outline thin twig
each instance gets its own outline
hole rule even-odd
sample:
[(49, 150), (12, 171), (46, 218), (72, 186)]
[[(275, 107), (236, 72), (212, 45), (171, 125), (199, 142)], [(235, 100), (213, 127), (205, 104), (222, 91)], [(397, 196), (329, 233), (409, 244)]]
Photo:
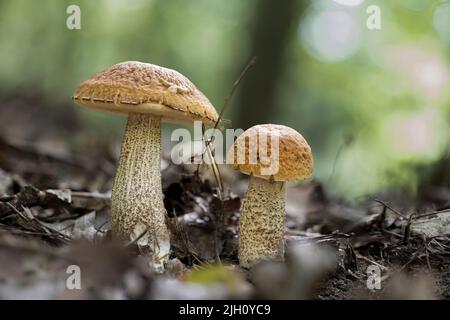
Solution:
[[(6, 204), (11, 207), (13, 211), (17, 213), (24, 221), (32, 221), (36, 222), (39, 227), (49, 236), (53, 235), (57, 235), (60, 241), (67, 242), (71, 240), (72, 240), (69, 236), (65, 235), (62, 233), (45, 225), (38, 219), (34, 217), (30, 218), (27, 217), (14, 206), (11, 204), (7, 202)], [(23, 206), (22, 209), (24, 209)]]
[(209, 146), (209, 145), (205, 148), (207, 148), (208, 156), (209, 157), (211, 161), (211, 165), (213, 172), (213, 173), (218, 184), (219, 192), (219, 197), (222, 201), (223, 195), (222, 197), (223, 193), (224, 190), (222, 177), (219, 169), (215, 160), (215, 158)]
[(148, 232), (148, 228), (147, 228), (140, 234), (139, 235), (139, 236), (129, 242), (124, 245), (124, 248), (126, 248), (136, 243)]
[(112, 197), (108, 194), (96, 192), (85, 192), (75, 191), (71, 191), (71, 195), (72, 197), (83, 198), (102, 199), (106, 200), (110, 200), (111, 198)]
[[(231, 99), (237, 88), (245, 76), (248, 70), (254, 65), (257, 57), (253, 56), (244, 68), (238, 78), (233, 84), (232, 88), (228, 94), (225, 98), (218, 117), (217, 121), (215, 122), (214, 129), (216, 129), (221, 121), (224, 113)], [(209, 157), (210, 157), (214, 175), (219, 187), (219, 196), (222, 200), (223, 188), (223, 184), (220, 171), (218, 167), (214, 157), (212, 156), (212, 152), (210, 147), (211, 139), (205, 140), (205, 151), (202, 152), (202, 159), (204, 158), (205, 152), (208, 152)], [(200, 166), (200, 163), (197, 167), (196, 173), (198, 174)], [(203, 125), (202, 130), (202, 137), (205, 130)]]
[(416, 215), (414, 218), (414, 220), (420, 219), (422, 218), (431, 216), (440, 214), (449, 213), (450, 213), (450, 209), (448, 209), (444, 210), (436, 211), (419, 215)]
[(339, 159), (344, 149), (350, 145), (353, 140), (351, 136), (350, 138), (345, 138), (343, 143), (340, 146), (337, 151), (333, 162), (332, 169), (332, 170), (328, 178), (328, 182), (329, 184), (332, 180), (334, 176), (336, 167)]
[(256, 56), (253, 56), (246, 65), (236, 81), (234, 82), (231, 90), (227, 96), (225, 97), (218, 119), (215, 124), (214, 128), (215, 130), (218, 126), (219, 122), (220, 122), (228, 104), (238, 86), (245, 76), (248, 70), (255, 64), (256, 60)]
[(383, 201), (378, 199), (372, 199), (372, 201), (374, 201), (382, 205), (390, 210), (400, 218), (401, 220), (405, 220), (406, 218), (402, 213), (397, 210), (393, 208)]
[(385, 266), (362, 255), (358, 254), (356, 254), (356, 258), (360, 259), (377, 266), (384, 270), (388, 270), (388, 267)]

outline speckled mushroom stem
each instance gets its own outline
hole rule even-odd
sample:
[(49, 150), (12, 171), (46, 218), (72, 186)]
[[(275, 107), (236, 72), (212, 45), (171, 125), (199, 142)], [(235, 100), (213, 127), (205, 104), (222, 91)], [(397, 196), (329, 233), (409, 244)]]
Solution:
[(170, 249), (169, 233), (165, 223), (165, 211), (161, 182), (160, 164), (161, 158), (161, 120), (147, 114), (132, 113), (128, 115), (128, 120), (122, 144), (120, 157), (112, 192), (112, 235), (129, 240), (133, 240), (140, 236), (148, 228), (148, 232), (136, 242), (143, 246), (149, 246), (157, 260), (167, 257)]
[(242, 207), (239, 225), (239, 256), (240, 266), (248, 268), (261, 260), (283, 260), (284, 254), (284, 244), (283, 239), (284, 233), (285, 211), (285, 186), (284, 182), (273, 182), (253, 176), (250, 176), (248, 189)]

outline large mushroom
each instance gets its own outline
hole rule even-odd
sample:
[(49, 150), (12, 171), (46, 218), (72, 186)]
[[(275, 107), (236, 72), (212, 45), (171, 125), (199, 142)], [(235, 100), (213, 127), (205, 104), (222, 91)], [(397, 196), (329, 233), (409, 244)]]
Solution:
[(163, 202), (160, 167), (161, 155), (161, 122), (189, 123), (200, 121), (206, 124), (214, 124), (218, 118), (218, 114), (210, 102), (189, 79), (176, 71), (151, 64), (134, 61), (129, 61), (116, 64), (83, 82), (74, 93), (73, 100), (81, 106), (128, 115), (128, 120), (122, 143), (121, 151), (112, 192), (112, 231), (114, 236), (135, 241), (139, 236), (138, 245), (150, 247), (157, 261), (164, 261), (170, 250), (170, 237), (165, 222), (165, 208)]
[(300, 133), (286, 126), (270, 124), (264, 124), (252, 127), (245, 131), (234, 143), (229, 152), (228, 161), (231, 167), (245, 174), (250, 175), (249, 184), (241, 210), (239, 226), (239, 257), (240, 265), (247, 268), (263, 260), (282, 260), (284, 256), (284, 240), (283, 242), (285, 215), (285, 181), (305, 179), (311, 177), (313, 166), (313, 160), (310, 146)]

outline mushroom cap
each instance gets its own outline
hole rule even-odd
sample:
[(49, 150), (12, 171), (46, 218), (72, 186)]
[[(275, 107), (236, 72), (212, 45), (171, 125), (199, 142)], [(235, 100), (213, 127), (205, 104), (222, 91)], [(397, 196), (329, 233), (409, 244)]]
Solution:
[(81, 106), (125, 114), (132, 113), (146, 113), (155, 115), (168, 122), (189, 123), (197, 120), (209, 124), (213, 124), (218, 120), (218, 115), (214, 107), (201, 91), (187, 78), (177, 71), (151, 64), (134, 61), (129, 61), (116, 64), (80, 84), (73, 96), (73, 100)]
[[(295, 130), (287, 126), (271, 124), (264, 124), (251, 127), (238, 137), (234, 143), (228, 154), (228, 162), (233, 169), (238, 170), (245, 174), (254, 176), (268, 180), (279, 181), (285, 181), (306, 179), (311, 177), (313, 168), (313, 158), (311, 149), (307, 142), (302, 135)], [(273, 154), (274, 159), (270, 163), (278, 169), (270, 174), (266, 174), (263, 169), (267, 169), (270, 166), (268, 162), (272, 156), (271, 146), (274, 141), (278, 141), (278, 154)], [(238, 153), (239, 151), (238, 146), (240, 146), (242, 154), (246, 158), (238, 159)], [(265, 140), (260, 138), (265, 135)]]

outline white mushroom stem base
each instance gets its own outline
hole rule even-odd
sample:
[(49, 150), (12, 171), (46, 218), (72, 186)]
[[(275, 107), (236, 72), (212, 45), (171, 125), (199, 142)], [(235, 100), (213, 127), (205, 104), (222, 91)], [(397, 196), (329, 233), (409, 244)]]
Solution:
[(284, 256), (284, 243), (283, 239), (284, 233), (285, 211), (285, 186), (284, 182), (273, 182), (252, 176), (251, 175), (248, 189), (242, 207), (239, 225), (239, 260), (242, 267), (248, 268), (260, 261), (265, 260), (283, 260)]
[[(165, 216), (166, 212), (163, 201), (160, 167), (161, 155), (161, 123), (160, 119), (147, 114), (137, 114), (133, 113), (128, 116), (127, 125), (123, 140), (119, 162), (112, 192), (112, 229), (113, 235), (131, 241), (136, 240), (139, 236), (143, 236), (136, 243), (141, 246), (148, 246), (151, 250), (156, 261), (162, 262), (167, 259), (170, 249), (169, 233), (165, 223)], [(144, 236), (141, 235), (147, 230)]]

